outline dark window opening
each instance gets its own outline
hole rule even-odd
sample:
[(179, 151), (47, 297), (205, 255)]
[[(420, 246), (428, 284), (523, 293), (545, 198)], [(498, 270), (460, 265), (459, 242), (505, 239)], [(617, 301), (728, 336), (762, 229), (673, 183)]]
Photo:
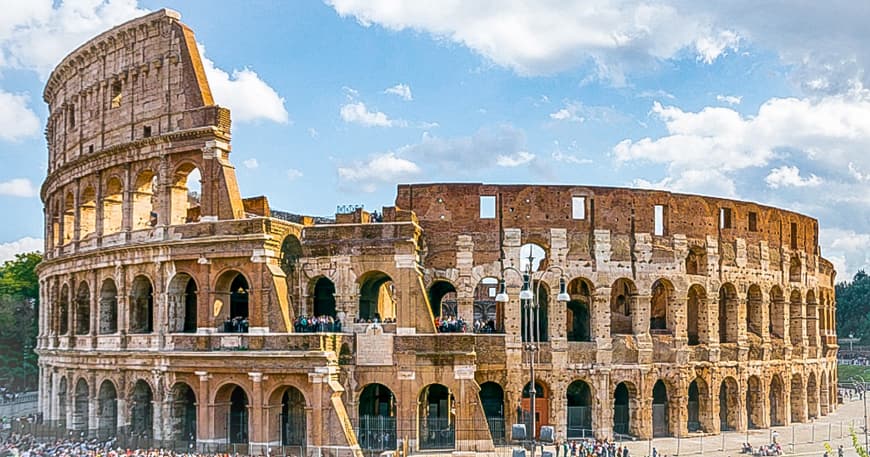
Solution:
[(730, 208), (720, 208), (720, 229), (728, 229), (732, 228), (732, 212)]
[(112, 89), (111, 96), (111, 108), (118, 108), (121, 106), (122, 94), (122, 86), (120, 82), (116, 82), (112, 84), (111, 91)]
[(791, 249), (797, 249), (797, 237), (798, 233), (797, 228), (797, 224), (793, 222), (790, 225), (790, 241)]
[(757, 224), (757, 213), (753, 212), (749, 212), (748, 217), (748, 230), (751, 232), (756, 232), (758, 231)]
[(144, 126), (143, 129), (143, 136), (144, 138), (148, 138), (152, 135), (151, 126)]

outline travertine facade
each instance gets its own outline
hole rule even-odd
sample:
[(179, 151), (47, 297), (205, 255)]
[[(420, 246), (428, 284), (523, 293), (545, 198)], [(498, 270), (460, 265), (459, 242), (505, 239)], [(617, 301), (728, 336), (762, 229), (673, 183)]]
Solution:
[[(307, 453), (339, 454), (392, 446), (398, 436), (415, 449), (442, 447), (463, 451), (486, 451), (509, 437), (510, 426), (529, 405), (522, 392), (529, 379), (523, 345), (519, 275), (505, 267), (520, 267), (520, 254), (529, 243), (546, 257), (532, 277), (539, 300), (540, 347), (536, 367), (538, 424), (554, 426), (557, 436), (675, 435), (784, 424), (826, 414), (836, 406), (836, 349), (833, 268), (819, 253), (817, 220), (794, 213), (744, 202), (652, 191), (594, 187), (461, 184), (399, 185), (395, 206), (384, 208), (379, 222), (362, 210), (337, 215), (334, 222), (272, 217), (266, 198), (241, 199), (230, 159), (230, 113), (214, 104), (192, 34), (173, 11), (162, 10), (121, 25), (91, 40), (64, 59), (48, 80), (44, 96), (50, 111), (47, 129), (49, 168), (41, 193), (45, 206), (46, 261), (39, 268), (42, 298), (39, 344), (41, 382), (40, 407), (47, 421), (97, 435), (121, 434), (168, 440), (194, 439), (201, 445), (241, 441), (258, 448), (283, 444), (304, 446)], [(457, 315), (469, 322), (469, 333), (437, 333), (437, 316)], [(341, 319), (341, 328), (323, 326), (308, 334), (295, 323), (314, 314)], [(503, 305), (494, 300), (498, 279), (506, 279), (511, 300)], [(471, 320), (491, 321), (492, 332), (471, 334)], [(570, 302), (556, 302), (560, 275), (566, 279)], [(197, 170), (202, 190), (194, 196), (188, 183)], [(387, 320), (380, 326), (354, 322), (359, 318)]]

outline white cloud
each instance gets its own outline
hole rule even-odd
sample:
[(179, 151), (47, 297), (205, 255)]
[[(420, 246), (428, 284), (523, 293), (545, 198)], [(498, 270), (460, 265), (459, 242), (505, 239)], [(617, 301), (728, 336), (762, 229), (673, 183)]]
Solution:
[(813, 174), (806, 178), (801, 178), (799, 168), (795, 166), (783, 166), (772, 169), (765, 179), (768, 186), (775, 189), (782, 187), (816, 187), (822, 183), (822, 179)]
[(288, 179), (288, 180), (293, 181), (303, 176), (303, 172), (299, 170), (294, 168), (291, 168), (287, 170), (286, 175)]
[(535, 154), (525, 151), (519, 151), (510, 155), (498, 155), (496, 158), (496, 163), (498, 166), (511, 168), (520, 166), (528, 163), (535, 159)]
[(668, 92), (661, 89), (656, 90), (645, 90), (640, 92), (635, 96), (642, 98), (659, 98), (674, 99), (675, 97), (674, 95)]
[(231, 109), (233, 121), (246, 122), (265, 120), (284, 124), (289, 122), (289, 116), (284, 105), (285, 100), (270, 86), (259, 77), (257, 73), (248, 68), (234, 69), (231, 74), (215, 66), (213, 62), (205, 56), (205, 48), (200, 45), (204, 69), (216, 102)]
[(22, 94), (12, 94), (4, 91), (0, 88), (0, 129), (0, 140), (9, 141), (16, 141), (36, 135), (40, 130), (41, 122), (34, 112), (29, 107), (29, 96)]
[(739, 105), (742, 101), (742, 96), (726, 95), (717, 95), (716, 100), (720, 102), (726, 103), (729, 105)]
[(24, 237), (14, 241), (4, 243), (0, 243), (0, 262), (3, 262), (14, 259), (15, 255), (18, 254), (38, 251), (42, 251), (44, 247), (44, 240), (31, 237)]
[(642, 179), (636, 179), (631, 183), (634, 187), (667, 190), (677, 192), (698, 194), (734, 198), (738, 197), (736, 185), (733, 180), (718, 170), (709, 169), (701, 170), (684, 170), (674, 177), (667, 177), (657, 182), (652, 182)]
[(318, 130), (312, 127), (308, 127), (307, 131), (309, 135), (312, 139), (315, 139), (319, 137), (319, 133)]
[(0, 182), (0, 195), (4, 196), (21, 197), (28, 198), (38, 195), (38, 190), (29, 179), (23, 178), (17, 178), (7, 181)]
[(341, 119), (348, 123), (357, 123), (369, 127), (373, 126), (382, 127), (403, 127), (407, 125), (407, 122), (403, 120), (390, 119), (385, 113), (377, 111), (370, 111), (363, 102), (347, 103), (341, 107), (340, 111)]
[(340, 182), (345, 186), (355, 187), (365, 192), (372, 192), (376, 190), (377, 184), (392, 183), (420, 174), (422, 170), (417, 164), (409, 160), (399, 157), (393, 151), (383, 154), (377, 155), (365, 162), (357, 162), (353, 166), (341, 167), (337, 169)]
[(396, 95), (400, 97), (406, 101), (412, 101), (413, 97), (409, 85), (405, 84), (398, 84), (389, 88), (385, 89), (384, 93)]
[(856, 232), (855, 230), (838, 228), (826, 228), (822, 227), (819, 231), (819, 240), (823, 247), (823, 256), (834, 264), (837, 271), (837, 281), (848, 280), (860, 269), (870, 270), (870, 233)]
[(585, 158), (578, 157), (574, 155), (563, 152), (559, 150), (555, 150), (557, 151), (552, 152), (551, 156), (555, 161), (573, 164), (578, 165), (583, 165), (592, 164), (593, 160)]
[(243, 164), (246, 168), (251, 169), (255, 169), (259, 167), (259, 164), (256, 158), (251, 158), (243, 161)]
[(711, 64), (719, 57), (729, 50), (735, 50), (738, 48), (739, 38), (737, 34), (732, 31), (724, 30), (714, 35), (709, 34), (701, 36), (695, 41), (695, 45), (697, 52), (697, 59), (707, 64)]
[(563, 108), (549, 115), (550, 118), (556, 120), (563, 120), (577, 122), (583, 122), (585, 119), (582, 117), (577, 115), (577, 113), (572, 111), (567, 108)]

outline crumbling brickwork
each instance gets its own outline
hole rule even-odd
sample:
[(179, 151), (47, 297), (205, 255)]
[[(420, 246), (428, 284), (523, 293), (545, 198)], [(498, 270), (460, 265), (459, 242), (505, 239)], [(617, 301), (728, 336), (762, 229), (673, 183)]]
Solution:
[[(303, 446), (311, 455), (379, 450), (400, 438), (413, 449), (449, 448), (458, 452), (486, 451), (510, 439), (510, 426), (530, 411), (527, 340), (538, 339), (535, 360), (537, 425), (553, 426), (557, 437), (632, 435), (642, 437), (736, 430), (805, 421), (830, 412), (836, 403), (834, 267), (819, 255), (817, 220), (787, 211), (745, 202), (656, 191), (598, 187), (467, 184), (399, 185), (395, 203), (375, 216), (359, 208), (326, 220), (271, 211), (265, 197), (241, 199), (231, 162), (229, 111), (214, 104), (192, 34), (173, 11), (162, 10), (113, 28), (82, 46), (63, 60), (47, 82), (49, 169), (41, 191), (45, 209), (46, 254), (40, 275), (40, 409), (50, 422), (94, 435), (128, 434), (166, 440), (193, 439), (202, 446), (231, 442), (249, 443), (252, 453), (275, 445)], [(535, 301), (520, 301), (522, 258), (531, 252), (536, 257), (529, 282)], [(188, 186), (195, 170), (201, 175), (198, 195)], [(503, 280), (509, 300), (496, 300)], [(558, 301), (562, 279), (568, 301)]]

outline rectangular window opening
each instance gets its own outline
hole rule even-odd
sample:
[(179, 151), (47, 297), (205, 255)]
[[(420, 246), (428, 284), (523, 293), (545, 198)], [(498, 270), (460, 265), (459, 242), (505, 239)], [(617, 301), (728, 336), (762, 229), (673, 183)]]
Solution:
[(74, 105), (70, 105), (68, 114), (69, 124), (70, 128), (74, 128), (76, 124), (75, 113), (75, 107)]
[(790, 225), (790, 238), (791, 248), (793, 249), (797, 249), (797, 234), (798, 236), (797, 228), (797, 224), (793, 222)]
[(586, 198), (581, 196), (573, 196), (572, 199), (572, 218), (575, 220), (584, 220), (586, 215), (586, 207), (585, 209), (586, 202)]
[(663, 236), (665, 231), (664, 222), (664, 205), (654, 205), (654, 235), (659, 236)]
[(494, 219), (496, 216), (496, 196), (480, 196), (480, 219)]
[(151, 135), (151, 126), (144, 126), (143, 129), (143, 137), (146, 138), (150, 137)]
[(121, 106), (122, 94), (122, 86), (120, 82), (116, 82), (112, 84), (111, 91), (111, 108), (118, 108)]
[(730, 208), (720, 208), (720, 229), (728, 229), (732, 228), (732, 212)]
[(751, 232), (756, 232), (758, 231), (757, 224), (757, 213), (753, 212), (749, 212), (748, 217), (748, 230)]

